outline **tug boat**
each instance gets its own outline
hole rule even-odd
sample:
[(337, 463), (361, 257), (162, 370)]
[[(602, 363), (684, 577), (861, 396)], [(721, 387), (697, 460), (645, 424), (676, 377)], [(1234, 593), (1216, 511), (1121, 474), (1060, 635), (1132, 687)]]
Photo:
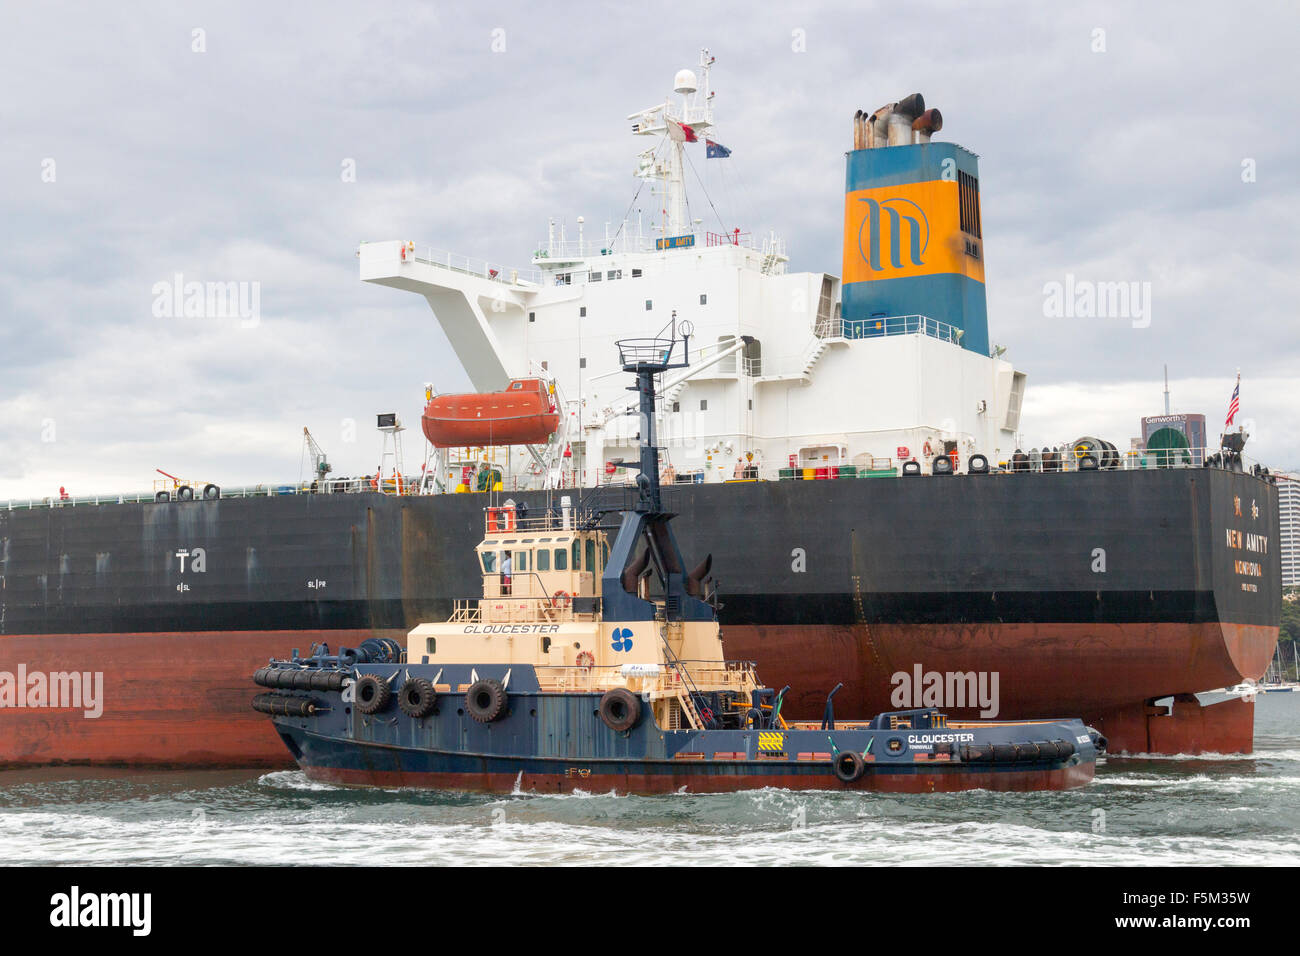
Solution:
[[(577, 503), (567, 496), (540, 515), (507, 503), (486, 508), (483, 538), (474, 551), (483, 586), (482, 598), (457, 602), (450, 620), (419, 625), (409, 632), (406, 645), (376, 637), (354, 648), (313, 645), (308, 655), (272, 660), (252, 678), (266, 690), (253, 700), (254, 709), (271, 716), (276, 732), (309, 779), (346, 785), (497, 791), (724, 792), (765, 787), (916, 792), (1067, 789), (1089, 784), (1106, 740), (1078, 719), (956, 722), (934, 707), (886, 712), (869, 719), (836, 721), (832, 688), (821, 721), (788, 721), (781, 712), (788, 690), (763, 686), (752, 662), (725, 659), (709, 556), (688, 571), (662, 504), (654, 423), (657, 374), (686, 365), (691, 327), (682, 322), (666, 337), (618, 341), (622, 369), (636, 374), (643, 428), (637, 484), (618, 508)], [(603, 521), (619, 515), (611, 542)]]

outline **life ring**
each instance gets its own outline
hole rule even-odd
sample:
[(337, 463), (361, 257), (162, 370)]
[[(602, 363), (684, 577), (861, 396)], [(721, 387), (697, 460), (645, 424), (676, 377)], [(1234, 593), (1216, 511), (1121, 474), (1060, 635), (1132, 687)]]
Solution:
[(612, 730), (619, 732), (630, 730), (639, 721), (641, 714), (641, 702), (637, 696), (625, 688), (615, 688), (608, 691), (602, 696), (599, 707), (599, 713), (602, 720)]
[(552, 597), (552, 606), (561, 609), (568, 609), (572, 603), (572, 596), (567, 592), (563, 590), (557, 590)]
[(488, 723), (496, 720), (504, 711), (507, 700), (505, 689), (501, 682), (491, 678), (478, 680), (470, 686), (465, 695), (465, 708), (475, 720), (481, 723)]
[(595, 665), (595, 659), (593, 654), (589, 651), (581, 651), (576, 658), (576, 666), (583, 668), (589, 668)]
[(357, 681), (354, 692), (357, 709), (365, 714), (374, 714), (383, 710), (391, 700), (392, 690), (388, 682), (372, 674), (365, 674)]

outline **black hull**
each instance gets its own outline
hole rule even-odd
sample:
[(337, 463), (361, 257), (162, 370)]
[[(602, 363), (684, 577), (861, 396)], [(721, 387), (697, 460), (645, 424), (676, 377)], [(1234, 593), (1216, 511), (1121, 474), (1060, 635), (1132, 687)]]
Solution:
[[(719, 613), (729, 656), (755, 659), (769, 685), (793, 684), (793, 716), (818, 716), (825, 691), (839, 679), (847, 684), (837, 703), (860, 712), (889, 709), (889, 676), (921, 664), (926, 670), (1000, 671), (1004, 718), (1070, 712), (1097, 722), (1124, 711), (1104, 732), (1131, 749), (1249, 749), (1249, 718), (1235, 717), (1231, 732), (1158, 742), (1144, 728), (1152, 698), (1202, 691), (1262, 675), (1276, 643), (1281, 605), (1276, 488), (1247, 474), (1201, 469), (1156, 471), (675, 486), (664, 491), (682, 549), (692, 564), (710, 550), (724, 605)], [(366, 493), (0, 511), (0, 652), (0, 672), (17, 665), (104, 670), (107, 681), (127, 688), (154, 665), (131, 649), (170, 647), (168, 661), (204, 660), (187, 681), (212, 681), (219, 714), (231, 720), (235, 668), (333, 633), (346, 643), (365, 633), (399, 634), (421, 622), (447, 618), (455, 599), (477, 595), (482, 584), (468, 555), (482, 535), (482, 494), (398, 498)], [(0, 709), (0, 722), (33, 721), (12, 746), (27, 759), (83, 759), (85, 748), (64, 754), (65, 737), (33, 714)], [(245, 656), (218, 675), (211, 643), (225, 633)], [(205, 570), (182, 569), (177, 551), (203, 548)], [(544, 495), (518, 494), (534, 510), (545, 506)], [(205, 646), (200, 655), (180, 645), (187, 634)], [(168, 710), (157, 710), (158, 728), (172, 729)]]

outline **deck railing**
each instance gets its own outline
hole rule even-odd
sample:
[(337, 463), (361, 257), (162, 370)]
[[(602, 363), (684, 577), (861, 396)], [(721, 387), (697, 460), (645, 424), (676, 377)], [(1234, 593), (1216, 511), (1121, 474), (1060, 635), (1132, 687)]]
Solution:
[[(723, 483), (788, 480), (840, 480), (863, 477), (901, 476), (903, 461), (889, 456), (864, 460), (861, 466), (812, 460), (791, 465), (746, 463), (738, 477), (733, 470), (726, 470)], [(1101, 472), (1213, 467), (1253, 474), (1280, 480), (1296, 480), (1285, 474), (1272, 475), (1253, 459), (1242, 455), (1239, 462), (1214, 461), (1222, 449), (1198, 446), (1179, 449), (1136, 451), (1118, 451), (1110, 467), (1098, 462)], [(593, 489), (576, 489), (576, 473), (566, 472), (565, 491), (573, 490), (593, 496), (571, 512), (570, 529), (585, 527), (597, 511), (631, 510), (636, 499), (634, 470), (624, 476), (603, 483)], [(23, 510), (41, 508), (154, 503), (154, 491), (143, 491), (120, 494), (34, 498), (0, 498), (0, 510)], [(1069, 443), (1063, 443), (1060, 467), (1054, 470), (1043, 467), (1041, 456), (1018, 469), (1007, 455), (1001, 462), (988, 458), (990, 475), (1075, 473), (1082, 470), (1082, 458), (1071, 453)], [(221, 499), (326, 493), (305, 484), (263, 484), (219, 489)], [(663, 479), (665, 494), (682, 485), (706, 483), (706, 475), (700, 470), (666, 470)], [(530, 512), (517, 527), (523, 530), (564, 530), (562, 518), (552, 513)], [(331, 480), (334, 493), (376, 492), (369, 478)], [(524, 490), (523, 477), (506, 477), (507, 492), (493, 492), (492, 505), (498, 505), (502, 495)], [(959, 457), (954, 474), (969, 474), (970, 456)], [(930, 476), (933, 458), (916, 457), (924, 476)], [(407, 494), (419, 494), (417, 475), (402, 487)], [(193, 503), (172, 501), (170, 505), (184, 507)]]
[(542, 272), (534, 268), (515, 268), (486, 260), (469, 257), (431, 247), (415, 249), (414, 261), (459, 273), (474, 276), (509, 285), (540, 285), (542, 281)]
[(924, 335), (955, 344), (959, 344), (963, 335), (961, 330), (952, 325), (924, 315), (886, 316), (840, 320), (843, 338), (858, 339), (904, 335)]

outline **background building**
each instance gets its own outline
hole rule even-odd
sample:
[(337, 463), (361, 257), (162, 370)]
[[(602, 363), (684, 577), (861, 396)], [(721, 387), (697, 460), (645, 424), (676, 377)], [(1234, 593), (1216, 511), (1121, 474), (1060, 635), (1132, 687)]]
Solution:
[(1279, 529), (1280, 563), (1283, 587), (1300, 586), (1300, 480), (1286, 480), (1279, 476), (1277, 485), (1279, 496)]

